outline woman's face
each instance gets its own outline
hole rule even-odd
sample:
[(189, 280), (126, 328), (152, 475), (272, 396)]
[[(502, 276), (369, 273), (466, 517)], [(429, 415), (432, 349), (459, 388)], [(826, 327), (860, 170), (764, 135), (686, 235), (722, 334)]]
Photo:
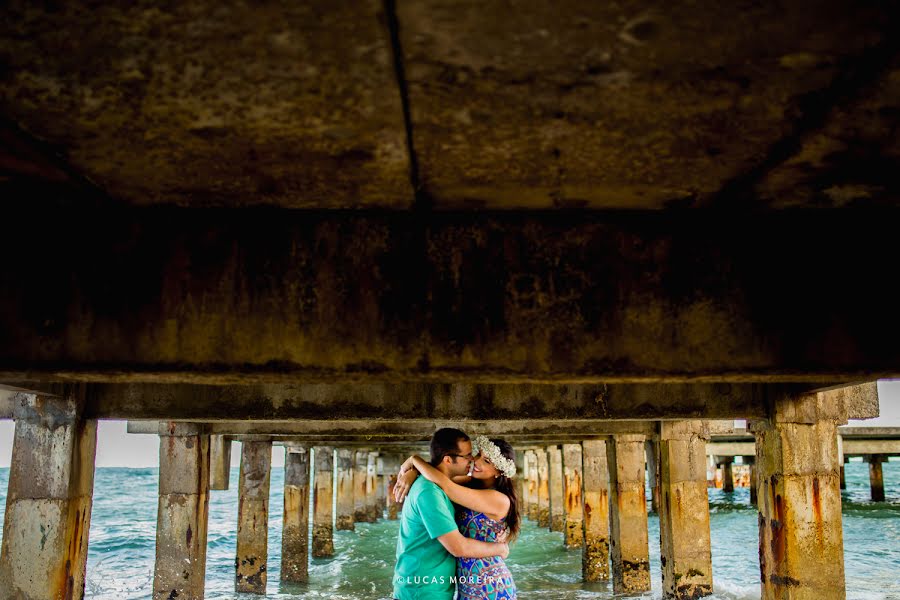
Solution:
[(500, 473), (498, 469), (491, 463), (489, 458), (480, 453), (475, 457), (472, 475), (473, 478), (485, 480), (497, 477)]

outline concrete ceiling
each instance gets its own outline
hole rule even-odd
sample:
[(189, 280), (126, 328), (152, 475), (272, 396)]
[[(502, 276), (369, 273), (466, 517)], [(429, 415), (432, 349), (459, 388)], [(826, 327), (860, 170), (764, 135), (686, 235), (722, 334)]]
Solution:
[(900, 166), (900, 67), (896, 2), (655, 2), (587, 3), (402, 1), (401, 2), (201, 2), (3, 3), (0, 33), (0, 171), (4, 188), (15, 193), (51, 189), (65, 197), (102, 197), (134, 205), (345, 207), (524, 208), (584, 207), (610, 209), (834, 207), (895, 204), (898, 188), (893, 175)]

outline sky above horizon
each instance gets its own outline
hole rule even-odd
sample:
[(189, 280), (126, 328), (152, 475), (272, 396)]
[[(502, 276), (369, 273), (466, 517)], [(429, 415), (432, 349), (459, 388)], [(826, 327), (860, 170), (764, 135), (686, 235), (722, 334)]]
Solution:
[[(100, 421), (98, 425), (98, 434), (96, 460), (96, 467), (159, 467), (159, 436), (147, 434), (127, 434), (125, 421)], [(900, 427), (900, 380), (881, 380), (879, 384), (880, 416), (875, 419), (849, 422), (849, 426), (885, 426)], [(14, 424), (13, 420), (0, 420), (0, 468), (9, 467), (11, 458)], [(280, 448), (273, 450), (272, 467), (284, 467), (284, 451)], [(240, 457), (239, 444), (232, 448), (232, 466), (239, 467)]]

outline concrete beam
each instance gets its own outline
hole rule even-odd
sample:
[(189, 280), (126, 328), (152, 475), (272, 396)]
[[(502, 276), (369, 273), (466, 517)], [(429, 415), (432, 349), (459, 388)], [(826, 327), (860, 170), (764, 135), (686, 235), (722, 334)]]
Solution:
[[(691, 211), (608, 213), (585, 211), (372, 212), (260, 210), (178, 211), (162, 208), (121, 209), (102, 216), (76, 210), (42, 214), (42, 243), (36, 248), (30, 228), (10, 228), (4, 232), (7, 247), (30, 247), (30, 252), (0, 254), (0, 380), (150, 381), (172, 383), (379, 381), (462, 382), (840, 382), (900, 375), (900, 327), (892, 298), (859, 294), (852, 286), (834, 286), (810, 304), (807, 292), (834, 278), (835, 266), (852, 265), (858, 281), (876, 281), (892, 266), (894, 222), (875, 211), (841, 210), (730, 214)], [(759, 231), (766, 231), (766, 244), (759, 244)], [(92, 343), (100, 331), (105, 343)]]
[(843, 452), (844, 456), (853, 456), (878, 454), (895, 456), (900, 455), (900, 439), (881, 440), (873, 439), (850, 439), (844, 438), (843, 447)]
[[(567, 437), (578, 439), (583, 436), (605, 436), (623, 433), (637, 433), (654, 435), (654, 424), (647, 421), (613, 421), (597, 419), (516, 419), (476, 420), (383, 419), (371, 418), (341, 419), (326, 419), (327, 415), (319, 415), (317, 420), (296, 421), (292, 420), (219, 420), (206, 422), (206, 431), (211, 434), (293, 436), (298, 439), (307, 436), (349, 441), (355, 440), (377, 442), (382, 441), (427, 442), (435, 430), (445, 427), (453, 427), (469, 433), (514, 439), (539, 438), (544, 436)], [(139, 421), (130, 420), (127, 424), (127, 432), (137, 434), (157, 434), (157, 421)]]
[(771, 384), (566, 384), (497, 384), (363, 383), (359, 384), (235, 385), (217, 386), (182, 384), (95, 384), (88, 388), (85, 415), (100, 419), (223, 421), (348, 420), (365, 416), (370, 419), (434, 421), (477, 421), (472, 415), (490, 415), (492, 420), (524, 421), (533, 420), (645, 420), (697, 418), (724, 419), (764, 417), (774, 400), (796, 390), (798, 386)]

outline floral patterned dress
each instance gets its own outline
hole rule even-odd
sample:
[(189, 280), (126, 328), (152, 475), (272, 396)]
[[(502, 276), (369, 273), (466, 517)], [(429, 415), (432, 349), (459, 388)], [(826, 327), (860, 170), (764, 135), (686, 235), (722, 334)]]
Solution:
[[(517, 598), (515, 585), (511, 573), (500, 556), (479, 559), (459, 558), (457, 565), (457, 600), (513, 600)], [(498, 521), (491, 519), (484, 514), (464, 507), (456, 507), (456, 520), (460, 532), (466, 537), (483, 541), (493, 542), (500, 533), (506, 529), (505, 518)]]

